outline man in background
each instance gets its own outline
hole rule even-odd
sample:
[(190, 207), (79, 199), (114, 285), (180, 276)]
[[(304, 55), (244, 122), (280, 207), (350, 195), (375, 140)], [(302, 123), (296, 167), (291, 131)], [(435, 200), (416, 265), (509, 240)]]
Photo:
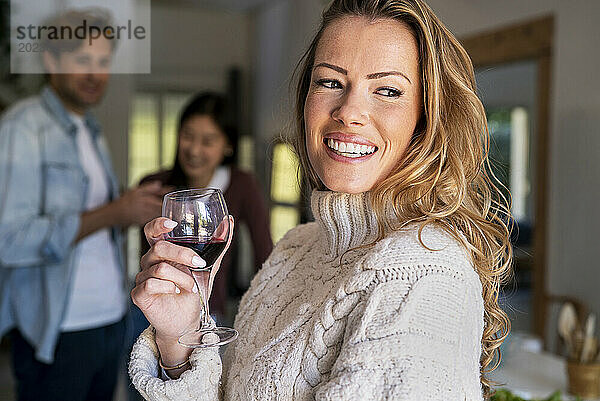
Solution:
[[(114, 42), (104, 36), (89, 42), (87, 36), (81, 39), (47, 41), (43, 58), (48, 77), (48, 84), (39, 95), (16, 104), (7, 111), (0, 122), (0, 336), (9, 331), (13, 366), (19, 401), (32, 400), (59, 401), (112, 400), (122, 360), (128, 292), (121, 243), (121, 229), (131, 225), (141, 225), (160, 213), (161, 199), (166, 189), (154, 182), (119, 195), (117, 182), (99, 125), (88, 111), (101, 100), (107, 86)], [(109, 23), (105, 17), (78, 12), (68, 12), (53, 22), (56, 26), (78, 26), (85, 20), (91, 25), (105, 26)]]

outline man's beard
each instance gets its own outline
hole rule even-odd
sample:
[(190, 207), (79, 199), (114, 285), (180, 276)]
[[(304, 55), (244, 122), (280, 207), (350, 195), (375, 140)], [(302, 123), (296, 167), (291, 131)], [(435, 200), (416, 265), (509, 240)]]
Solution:
[(92, 101), (88, 101), (83, 98), (78, 94), (77, 90), (71, 87), (66, 82), (62, 81), (57, 89), (63, 100), (70, 104), (78, 109), (85, 110), (98, 104), (102, 98), (102, 94), (98, 96)]

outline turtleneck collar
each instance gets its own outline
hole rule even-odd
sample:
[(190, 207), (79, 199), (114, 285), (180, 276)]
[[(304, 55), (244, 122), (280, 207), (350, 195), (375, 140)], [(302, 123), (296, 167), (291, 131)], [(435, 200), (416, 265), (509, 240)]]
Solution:
[(376, 216), (371, 206), (368, 192), (357, 194), (351, 194), (328, 191), (318, 191), (314, 190), (311, 197), (311, 206), (314, 217), (325, 235), (327, 242), (324, 246), (328, 255), (334, 257), (339, 256), (349, 249), (371, 242), (376, 238), (378, 232)]

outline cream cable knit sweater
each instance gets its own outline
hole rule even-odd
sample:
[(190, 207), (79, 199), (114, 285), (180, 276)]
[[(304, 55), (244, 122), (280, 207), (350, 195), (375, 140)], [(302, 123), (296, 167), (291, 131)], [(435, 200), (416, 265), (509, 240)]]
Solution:
[(129, 370), (133, 383), (147, 400), (361, 400), (463, 401), (482, 400), (479, 365), (483, 327), (483, 304), (481, 284), (463, 248), (442, 229), (427, 227), (421, 235), (427, 249), (419, 243), (417, 226), (391, 233), (371, 247), (353, 249), (374, 239), (377, 226), (366, 194), (352, 195), (329, 192), (313, 192), (312, 208), (317, 222), (302, 225), (290, 231), (277, 245), (242, 300), (234, 325), (241, 336), (226, 349), (223, 365), (216, 349), (195, 350), (191, 356), (192, 368), (176, 380), (163, 381), (158, 377), (158, 353), (152, 329), (148, 329), (141, 335), (133, 349)]

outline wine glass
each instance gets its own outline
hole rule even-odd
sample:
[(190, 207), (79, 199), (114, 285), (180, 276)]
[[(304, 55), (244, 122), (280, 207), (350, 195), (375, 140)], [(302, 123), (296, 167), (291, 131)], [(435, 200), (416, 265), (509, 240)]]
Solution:
[(169, 193), (164, 196), (162, 210), (162, 215), (178, 223), (174, 229), (165, 235), (165, 240), (177, 245), (187, 247), (195, 251), (200, 257), (206, 261), (206, 267), (200, 268), (188, 266), (197, 286), (201, 309), (200, 323), (198, 328), (182, 335), (178, 340), (181, 345), (192, 348), (200, 348), (224, 345), (236, 339), (238, 335), (237, 331), (231, 328), (223, 327), (217, 327), (210, 317), (208, 302), (208, 291), (211, 272), (214, 264), (225, 248), (229, 237), (229, 217), (227, 207), (222, 193), (219, 189), (209, 188), (183, 190)]

